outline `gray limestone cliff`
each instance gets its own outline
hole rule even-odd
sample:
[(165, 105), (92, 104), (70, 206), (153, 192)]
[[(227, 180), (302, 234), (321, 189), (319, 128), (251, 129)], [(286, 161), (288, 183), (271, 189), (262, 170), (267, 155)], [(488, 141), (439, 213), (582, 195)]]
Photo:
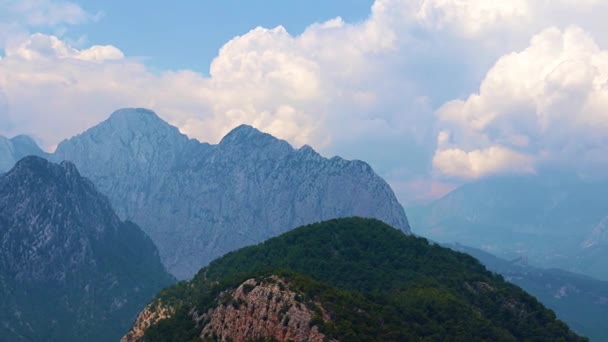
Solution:
[(81, 134), (62, 142), (50, 158), (55, 161), (70, 160), (106, 195), (121, 218), (132, 220), (144, 229), (158, 246), (162, 260), (169, 271), (179, 278), (188, 278), (213, 259), (238, 248), (257, 243), (301, 225), (341, 217), (356, 216), (377, 218), (409, 234), (410, 229), (405, 213), (388, 184), (374, 172), (368, 164), (360, 161), (350, 161), (337, 157), (329, 159), (323, 157), (308, 146), (296, 149), (284, 141), (245, 125), (237, 127), (223, 138), (219, 144), (211, 145), (188, 138), (151, 111), (143, 109), (123, 109), (117, 111), (107, 120)]

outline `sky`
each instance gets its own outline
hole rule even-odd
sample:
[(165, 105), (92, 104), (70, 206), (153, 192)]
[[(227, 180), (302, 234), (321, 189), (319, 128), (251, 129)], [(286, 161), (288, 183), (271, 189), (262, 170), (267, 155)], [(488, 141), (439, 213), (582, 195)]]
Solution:
[(437, 198), (462, 183), (500, 174), (532, 174), (554, 169), (596, 178), (608, 174), (608, 20), (608, 2), (601, 0), (468, 0), (234, 1), (181, 1), (178, 5), (159, 1), (142, 3), (118, 1), (0, 0), (0, 135), (29, 134), (50, 152), (58, 143), (106, 119), (114, 110), (124, 107), (147, 107), (194, 139), (214, 143), (238, 124), (248, 124), (290, 142), (295, 148), (307, 143), (329, 158), (334, 155), (367, 161), (392, 187), (400, 201), (407, 206)]

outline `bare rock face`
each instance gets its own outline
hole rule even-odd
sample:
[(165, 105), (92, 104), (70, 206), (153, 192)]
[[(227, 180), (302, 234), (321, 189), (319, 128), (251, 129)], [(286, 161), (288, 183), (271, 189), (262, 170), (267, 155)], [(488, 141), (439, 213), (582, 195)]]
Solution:
[(148, 109), (124, 109), (113, 113), (109, 119), (79, 135), (61, 143), (51, 159), (56, 161), (69, 160), (103, 192), (109, 197), (118, 215), (140, 225), (157, 245), (163, 262), (169, 271), (180, 279), (188, 278), (215, 258), (235, 249), (260, 242), (302, 225), (334, 218), (355, 216), (377, 218), (409, 234), (410, 230), (405, 213), (388, 184), (374, 172), (368, 164), (360, 161), (350, 161), (337, 157), (326, 159), (307, 146), (295, 149), (284, 141), (245, 125), (239, 126), (223, 138), (219, 144), (212, 145), (189, 139)]
[(138, 316), (132, 328), (121, 340), (121, 342), (137, 342), (142, 338), (145, 332), (149, 327), (162, 320), (169, 318), (175, 314), (175, 308), (169, 305), (165, 305), (162, 301), (154, 301), (146, 306)]
[[(321, 303), (303, 299), (304, 295), (290, 288), (290, 283), (280, 276), (272, 275), (266, 277), (248, 279), (235, 288), (223, 291), (217, 297), (211, 308), (201, 313), (194, 308), (190, 312), (191, 317), (200, 331), (200, 339), (204, 341), (211, 340), (221, 342), (242, 342), (262, 340), (283, 341), (321, 342), (332, 341), (319, 331), (317, 324), (331, 321)], [(147, 329), (165, 319), (172, 317), (176, 311), (176, 307), (165, 303), (159, 299), (149, 304), (139, 315), (133, 327), (121, 340), (121, 342), (136, 342), (141, 341), (145, 334)]]
[[(281, 277), (273, 276), (260, 281), (255, 279), (248, 279), (235, 290), (221, 294), (220, 300), (222, 304), (199, 317), (204, 326), (200, 335), (202, 340), (209, 338), (223, 342), (231, 341), (238, 342), (243, 342), (261, 339), (267, 340), (324, 342), (326, 338), (312, 321), (316, 313), (298, 300), (299, 295), (289, 289), (288, 285)], [(322, 314), (321, 320), (330, 320), (326, 315)], [(324, 312), (321, 306), (317, 304), (317, 311)]]

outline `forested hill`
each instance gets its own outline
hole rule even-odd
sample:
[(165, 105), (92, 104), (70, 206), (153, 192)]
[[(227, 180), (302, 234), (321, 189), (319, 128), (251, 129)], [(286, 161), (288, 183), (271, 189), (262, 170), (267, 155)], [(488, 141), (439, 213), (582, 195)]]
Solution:
[[(401, 341), (425, 339), (431, 340), (490, 341), (583, 341), (532, 296), (487, 270), (475, 258), (428, 242), (424, 239), (407, 235), (377, 220), (356, 218), (333, 220), (301, 227), (258, 245), (232, 252), (203, 268), (191, 282), (184, 282), (162, 291), (140, 316), (127, 340), (136, 341), (143, 333), (145, 341), (187, 340), (205, 337), (228, 340), (246, 332), (249, 339), (282, 339), (286, 335), (316, 337), (317, 330), (294, 327), (286, 313), (298, 312), (297, 317), (311, 317), (306, 326), (316, 328), (323, 337), (343, 341)], [(231, 318), (234, 328), (226, 330), (216, 323)], [(280, 296), (283, 309), (272, 315), (272, 308)], [(256, 320), (259, 307), (265, 307), (267, 311)], [(143, 318), (153, 323), (151, 328), (141, 324)], [(272, 319), (283, 324), (283, 328), (272, 325)], [(251, 293), (265, 293), (269, 297), (255, 296)], [(301, 302), (301, 311), (294, 311)], [(272, 287), (268, 282), (281, 285)]]

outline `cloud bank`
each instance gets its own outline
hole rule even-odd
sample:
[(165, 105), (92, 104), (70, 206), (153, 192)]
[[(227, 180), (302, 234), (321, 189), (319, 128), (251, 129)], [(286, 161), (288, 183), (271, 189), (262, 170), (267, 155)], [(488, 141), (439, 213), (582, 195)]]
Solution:
[[(606, 52), (608, 23), (600, 15), (607, 5), (601, 1), (548, 0), (491, 2), (480, 0), (376, 0), (366, 21), (350, 24), (339, 18), (311, 25), (301, 35), (292, 35), (282, 27), (254, 29), (225, 43), (209, 67), (209, 77), (189, 70), (154, 71), (113, 45), (76, 48), (60, 36), (38, 33), (16, 35), (5, 41), (4, 56), (0, 61), (0, 135), (28, 134), (35, 136), (48, 148), (102, 120), (117, 107), (136, 106), (152, 108), (187, 135), (214, 143), (233, 127), (244, 122), (298, 145), (309, 144), (327, 153), (368, 160), (397, 190), (402, 200), (413, 197), (411, 190), (436, 195), (436, 189), (449, 189), (447, 183), (502, 173), (530, 173), (547, 166), (575, 168), (579, 171), (606, 170), (607, 104), (608, 57)], [(22, 28), (40, 25), (73, 25), (93, 18), (72, 2), (41, 1), (9, 2), (12, 21), (0, 16), (0, 26), (18, 22)]]

